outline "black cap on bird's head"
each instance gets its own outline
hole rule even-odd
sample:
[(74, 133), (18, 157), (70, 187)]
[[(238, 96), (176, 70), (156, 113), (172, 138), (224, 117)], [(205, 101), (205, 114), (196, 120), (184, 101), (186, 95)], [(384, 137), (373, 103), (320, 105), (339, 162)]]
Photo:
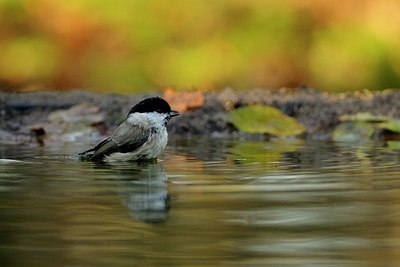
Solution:
[(169, 114), (170, 116), (171, 117), (179, 115), (179, 112), (172, 110), (171, 109), (170, 105), (163, 99), (159, 97), (150, 97), (152, 98), (148, 98), (141, 101), (137, 104), (130, 110), (129, 114), (136, 113), (146, 113), (150, 112), (165, 113)]

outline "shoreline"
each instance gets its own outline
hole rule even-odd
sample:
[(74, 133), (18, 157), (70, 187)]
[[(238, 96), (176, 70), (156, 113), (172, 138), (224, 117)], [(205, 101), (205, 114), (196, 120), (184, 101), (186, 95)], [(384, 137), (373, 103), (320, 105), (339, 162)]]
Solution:
[[(251, 104), (258, 104), (269, 105), (277, 108), (287, 115), (294, 118), (306, 127), (306, 133), (302, 137), (315, 140), (330, 140), (332, 132), (340, 122), (340, 116), (354, 114), (358, 112), (367, 112), (377, 115), (384, 115), (393, 118), (400, 118), (400, 90), (395, 89), (376, 92), (366, 91), (360, 91), (340, 94), (321, 92), (316, 90), (303, 88), (297, 89), (256, 89), (245, 91), (237, 91), (227, 88), (218, 92), (208, 92), (204, 93), (205, 102), (203, 106), (184, 112), (169, 122), (168, 128), (170, 135), (185, 136), (206, 136), (226, 138), (230, 137), (259, 138), (263, 134), (247, 134), (237, 130), (227, 122), (227, 114), (229, 110)], [(128, 95), (96, 93), (80, 90), (57, 92), (49, 91), (22, 93), (14, 93), (0, 92), (0, 140), (10, 139), (11, 136), (29, 134), (33, 127), (43, 127), (47, 133), (57, 134), (57, 130), (45, 129), (50, 127), (59, 128), (51, 118), (55, 112), (62, 112), (82, 103), (89, 103), (91, 111), (90, 116), (97, 119), (90, 124), (95, 125), (99, 132), (105, 135), (110, 133), (124, 118), (132, 106), (142, 99), (151, 96), (163, 96), (159, 93), (149, 93)], [(84, 120), (89, 117), (86, 113)], [(86, 107), (83, 112), (89, 109)]]

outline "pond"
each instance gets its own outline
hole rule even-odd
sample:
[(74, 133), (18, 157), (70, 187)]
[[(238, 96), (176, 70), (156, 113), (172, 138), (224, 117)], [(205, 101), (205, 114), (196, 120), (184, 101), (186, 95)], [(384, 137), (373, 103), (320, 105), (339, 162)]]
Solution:
[(77, 161), (73, 155), (91, 145), (68, 143), (41, 147), (33, 146), (0, 146), (0, 266), (73, 266), (196, 266), (200, 265), (241, 266), (264, 265), (287, 266), (393, 266), (400, 262), (400, 153), (378, 143), (344, 144), (297, 140), (247, 141), (191, 138), (193, 139), (172, 139), (157, 163), (132, 163), (105, 165)]

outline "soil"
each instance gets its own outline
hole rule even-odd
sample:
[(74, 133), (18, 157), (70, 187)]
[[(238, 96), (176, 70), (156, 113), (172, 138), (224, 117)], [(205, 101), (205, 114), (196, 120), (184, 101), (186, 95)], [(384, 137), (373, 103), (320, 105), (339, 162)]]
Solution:
[[(263, 104), (273, 106), (280, 109), (284, 113), (295, 118), (306, 127), (307, 131), (304, 137), (309, 139), (330, 140), (332, 132), (339, 122), (339, 117), (346, 114), (354, 114), (358, 112), (367, 112), (384, 115), (394, 118), (400, 118), (400, 90), (388, 90), (377, 92), (363, 91), (341, 94), (333, 94), (307, 88), (271, 90), (263, 89), (256, 89), (245, 91), (237, 91), (227, 88), (218, 92), (205, 92), (205, 103), (202, 107), (184, 112), (179, 116), (172, 119), (168, 126), (170, 135), (195, 136), (257, 138), (261, 135), (246, 134), (237, 130), (227, 122), (227, 116), (228, 111), (238, 107), (253, 104)], [(36, 123), (48, 123), (50, 114), (56, 111), (68, 109), (80, 103), (89, 103), (97, 107), (104, 116), (104, 121), (95, 125), (104, 134), (108, 134), (125, 118), (127, 113), (133, 105), (144, 98), (160, 94), (142, 94), (128, 95), (95, 93), (81, 90), (64, 92), (42, 92), (16, 93), (0, 92), (0, 140), (20, 134), (27, 134), (27, 129)]]

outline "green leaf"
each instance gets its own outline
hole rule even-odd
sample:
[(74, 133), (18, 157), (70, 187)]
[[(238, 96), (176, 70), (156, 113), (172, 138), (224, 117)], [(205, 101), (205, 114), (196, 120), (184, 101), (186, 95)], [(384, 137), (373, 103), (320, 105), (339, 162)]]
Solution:
[(293, 136), (298, 135), (305, 132), (305, 127), (297, 122), (295, 119), (288, 116), (284, 114), (279, 110), (275, 108), (267, 106), (259, 105), (250, 106), (239, 108), (233, 111), (228, 114), (228, 121), (234, 125), (237, 128), (243, 131), (251, 133), (266, 133), (278, 136)]
[(400, 133), (400, 120), (392, 119), (385, 122), (379, 124), (379, 127), (396, 133)]
[(340, 124), (339, 124), (334, 131), (332, 135), (333, 140), (336, 141), (347, 142), (351, 142), (366, 141), (371, 139), (375, 131), (375, 129), (373, 125), (369, 123), (363, 122), (345, 122)]
[(365, 122), (384, 122), (390, 120), (390, 118), (386, 116), (382, 115), (374, 115), (370, 113), (366, 112), (361, 112), (351, 115), (344, 115), (340, 117), (340, 120), (345, 121)]
[(387, 141), (387, 144), (390, 149), (395, 150), (400, 150), (400, 141)]

